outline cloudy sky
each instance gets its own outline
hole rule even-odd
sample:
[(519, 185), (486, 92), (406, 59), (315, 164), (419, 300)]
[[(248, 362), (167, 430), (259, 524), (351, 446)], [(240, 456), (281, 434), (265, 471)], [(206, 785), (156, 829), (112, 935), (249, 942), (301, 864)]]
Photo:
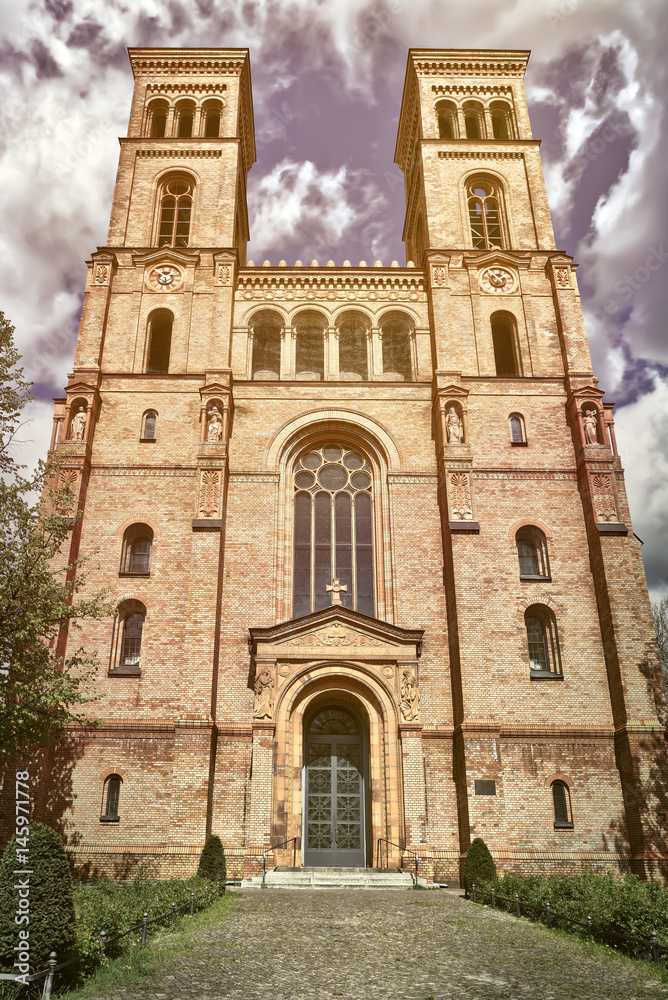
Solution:
[(395, 0), (106, 0), (0, 0), (3, 30), (0, 64), (0, 307), (14, 324), (36, 395), (24, 447), (26, 462), (45, 452), (51, 429), (51, 396), (60, 395), (72, 362), (87, 256), (105, 242), (118, 153), (117, 136), (125, 134), (132, 88), (127, 46), (248, 46), (251, 54), (258, 161), (249, 175), (250, 257), (256, 260), (405, 260), (401, 236), (404, 209), (402, 180), (393, 153), (408, 46), (532, 49), (526, 84), (534, 136), (543, 140), (542, 153), (558, 246), (576, 257), (594, 363), (607, 399), (617, 402), (616, 425), (637, 534), (643, 539), (645, 564), (653, 597), (668, 590), (668, 388), (666, 178), (668, 135), (666, 124), (668, 5), (662, 0)]

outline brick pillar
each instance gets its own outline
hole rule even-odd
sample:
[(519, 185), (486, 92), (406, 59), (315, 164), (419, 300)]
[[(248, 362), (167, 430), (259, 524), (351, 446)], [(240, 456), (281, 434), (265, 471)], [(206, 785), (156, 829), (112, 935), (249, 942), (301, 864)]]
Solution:
[(417, 723), (405, 723), (399, 725), (402, 759), (405, 837), (406, 845), (414, 847), (426, 843), (426, 822), (424, 760), (422, 744), (422, 726)]
[(268, 846), (271, 840), (272, 828), (272, 817), (271, 813), (272, 797), (273, 759), (275, 724), (264, 721), (253, 725), (250, 816), (250, 834), (249, 839), (251, 847)]

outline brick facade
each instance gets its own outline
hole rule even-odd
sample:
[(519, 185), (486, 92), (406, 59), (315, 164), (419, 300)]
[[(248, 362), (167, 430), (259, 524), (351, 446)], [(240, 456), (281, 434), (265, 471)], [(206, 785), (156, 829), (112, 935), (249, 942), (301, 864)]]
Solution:
[[(43, 762), (38, 799), (42, 816), (60, 826), (79, 873), (128, 874), (143, 862), (159, 877), (190, 874), (208, 832), (222, 836), (232, 877), (258, 871), (267, 846), (303, 833), (303, 730), (319, 707), (348, 708), (363, 728), (366, 863), (376, 864), (378, 838), (391, 840), (391, 864), (415, 850), (426, 878), (454, 878), (472, 837), (482, 835), (503, 868), (576, 871), (581, 865), (643, 872), (666, 856), (656, 810), (664, 770), (661, 685), (639, 542), (631, 526), (611, 412), (591, 368), (573, 262), (555, 246), (537, 142), (531, 134), (522, 81), (529, 53), (410, 50), (395, 156), (406, 180), (407, 264), (258, 266), (247, 260), (246, 176), (255, 158), (248, 51), (133, 49), (135, 83), (128, 137), (123, 139), (108, 240), (91, 258), (74, 367), (64, 400), (57, 400), (52, 448), (67, 461), (83, 515), (72, 536), (72, 555), (96, 553), (87, 586), (112, 586), (121, 609), (118, 621), (91, 622), (73, 641), (99, 651), (102, 728), (78, 733)], [(337, 605), (293, 620), (294, 467), (306, 450), (334, 442), (363, 455), (371, 474), (374, 617)], [(185, 177), (193, 192), (187, 239), (158, 244), (168, 183)], [(299, 370), (300, 320), (308, 310), (324, 330), (321, 378)], [(517, 532), (532, 526), (541, 533), (550, 571), (519, 573)], [(344, 371), (341, 327), (354, 310), (366, 331), (360, 343), (367, 377)], [(121, 557), (132, 525), (145, 525), (151, 537), (149, 572), (124, 572)], [(281, 335), (278, 371), (258, 371), (253, 358), (267, 310)], [(149, 372), (156, 309), (173, 317), (168, 371)], [(124, 664), (123, 612), (133, 601), (146, 610), (138, 660)], [(398, 319), (408, 329), (404, 377), (388, 368), (391, 323)], [(542, 622), (549, 671), (529, 656), (527, 614)], [(122, 780), (117, 818), (104, 823), (105, 783), (112, 773)], [(488, 184), (487, 237), (476, 243), (475, 189)], [(567, 790), (568, 823), (557, 824), (551, 789), (556, 780)], [(505, 322), (511, 359), (504, 368), (492, 329)], [(185, 100), (194, 107), (193, 136), (178, 135)], [(87, 416), (82, 440), (72, 435), (72, 419), (81, 405)], [(156, 413), (155, 439), (143, 439), (146, 411)], [(206, 116), (218, 101), (219, 135), (211, 134)], [(408, 676), (420, 698), (408, 704), (403, 686)], [(510, 415), (519, 415), (523, 438), (515, 440)], [(167, 109), (163, 136), (153, 123), (160, 110)], [(287, 863), (291, 849), (278, 849), (270, 860)], [(221, 421), (218, 432), (208, 430), (214, 405)], [(256, 691), (263, 670), (266, 702)]]

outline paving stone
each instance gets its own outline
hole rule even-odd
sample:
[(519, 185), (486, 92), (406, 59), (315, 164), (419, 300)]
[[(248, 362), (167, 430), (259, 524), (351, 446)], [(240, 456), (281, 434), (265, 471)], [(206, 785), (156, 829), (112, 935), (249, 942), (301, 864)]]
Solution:
[(566, 939), (508, 914), (492, 911), (463, 900), (460, 890), (421, 892), (334, 890), (303, 890), (296, 892), (278, 889), (244, 895), (218, 926), (208, 928), (194, 944), (190, 939), (181, 956), (166, 952), (163, 973), (153, 985), (125, 993), (125, 1000), (186, 1000), (205, 995), (210, 1000), (448, 1000), (615, 1000), (646, 1000), (668, 996), (668, 986), (648, 974), (645, 967), (589, 954), (577, 939)]

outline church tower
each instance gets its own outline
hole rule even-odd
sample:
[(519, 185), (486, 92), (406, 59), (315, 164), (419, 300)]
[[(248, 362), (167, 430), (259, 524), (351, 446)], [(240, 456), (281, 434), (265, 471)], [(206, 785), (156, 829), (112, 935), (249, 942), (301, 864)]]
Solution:
[(65, 399), (57, 400), (52, 449), (60, 456), (83, 513), (72, 529), (71, 556), (98, 554), (86, 586), (113, 588), (118, 613), (71, 638), (101, 657), (99, 729), (74, 731), (41, 774), (44, 789), (59, 776), (60, 796), (43, 795), (43, 818), (61, 823), (76, 870), (127, 873), (144, 861), (158, 877), (191, 873), (208, 832), (222, 836), (230, 877), (253, 876), (269, 848), (275, 864), (352, 867), (398, 864), (416, 856), (426, 879), (455, 879), (472, 838), (483, 836), (501, 867), (578, 872), (581, 864), (645, 872), (660, 852), (655, 831), (655, 767), (663, 740), (661, 687), (639, 541), (632, 531), (610, 405), (592, 372), (573, 261), (555, 247), (537, 140), (533, 140), (522, 83), (528, 52), (410, 50), (395, 155), (405, 177), (407, 262), (247, 262), (246, 176), (255, 159), (249, 55), (241, 49), (132, 49), (135, 88), (127, 138), (123, 138), (108, 240), (90, 263), (76, 356)]

